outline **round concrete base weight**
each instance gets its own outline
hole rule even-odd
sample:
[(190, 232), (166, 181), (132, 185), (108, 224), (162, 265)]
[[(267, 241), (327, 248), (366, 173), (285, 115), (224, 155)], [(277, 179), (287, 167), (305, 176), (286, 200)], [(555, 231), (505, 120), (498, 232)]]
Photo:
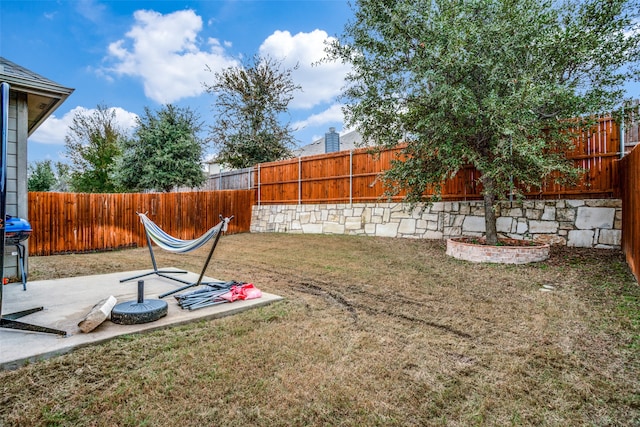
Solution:
[(111, 313), (111, 321), (116, 324), (129, 325), (147, 323), (155, 321), (166, 315), (169, 307), (165, 301), (153, 299), (146, 299), (140, 303), (136, 301), (130, 301), (117, 304), (113, 309)]

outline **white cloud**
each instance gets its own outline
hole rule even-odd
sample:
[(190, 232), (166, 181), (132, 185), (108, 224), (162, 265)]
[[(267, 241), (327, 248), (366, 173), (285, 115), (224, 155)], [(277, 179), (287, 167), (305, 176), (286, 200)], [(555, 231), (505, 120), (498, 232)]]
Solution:
[(81, 15), (86, 19), (92, 22), (99, 24), (103, 24), (103, 15), (107, 9), (105, 5), (101, 4), (94, 0), (80, 0), (75, 3), (76, 9), (80, 15)]
[(117, 123), (119, 124), (121, 128), (127, 132), (131, 132), (137, 125), (138, 115), (132, 112), (127, 111), (119, 107), (113, 107), (109, 110), (115, 110), (115, 114)]
[[(82, 106), (78, 106), (66, 113), (61, 118), (51, 115), (29, 138), (30, 141), (46, 144), (51, 144), (64, 145), (64, 139), (69, 127), (72, 123), (74, 116), (78, 113), (91, 115), (96, 109), (88, 109)], [(113, 107), (108, 110), (115, 110), (116, 121), (122, 129), (130, 133), (136, 125), (136, 120), (138, 116), (135, 113), (129, 112), (119, 107)]]
[(343, 123), (344, 117), (342, 110), (342, 105), (338, 104), (334, 104), (327, 109), (319, 113), (310, 116), (303, 120), (293, 123), (292, 126), (295, 129), (303, 129), (309, 127), (318, 127), (336, 123)]
[[(211, 38), (202, 41), (203, 19), (192, 10), (183, 10), (164, 15), (155, 11), (139, 10), (134, 13), (134, 24), (124, 37), (108, 46), (108, 56), (111, 66), (101, 71), (105, 78), (112, 76), (130, 76), (141, 80), (147, 97), (161, 104), (174, 102), (187, 97), (196, 97), (205, 92), (201, 82), (211, 81), (213, 76), (205, 67), (209, 66), (215, 72), (231, 66), (239, 66), (240, 62), (226, 52), (233, 45), (228, 41)], [(259, 48), (259, 54), (283, 61), (284, 67), (293, 68), (296, 64), (300, 67), (292, 73), (295, 83), (302, 86), (302, 91), (297, 93), (289, 106), (293, 109), (310, 109), (316, 106), (332, 102), (342, 89), (349, 66), (338, 62), (316, 64), (325, 57), (325, 42), (331, 39), (325, 31), (315, 30), (308, 33), (298, 33), (294, 35), (287, 31), (276, 31), (267, 38)]]
[(186, 97), (197, 96), (205, 92), (201, 82), (210, 81), (213, 75), (205, 69), (208, 65), (214, 72), (238, 63), (224, 52), (229, 43), (221, 43), (218, 39), (209, 38), (206, 43), (207, 50), (202, 50), (198, 36), (203, 27), (202, 18), (192, 10), (178, 11), (164, 15), (154, 11), (140, 10), (134, 13), (135, 23), (125, 37), (109, 45), (109, 58), (116, 63), (107, 70), (116, 74), (134, 77), (142, 80), (146, 97), (162, 104), (171, 103)]
[(314, 65), (326, 56), (325, 49), (325, 42), (332, 39), (325, 31), (315, 30), (309, 33), (299, 33), (293, 36), (287, 31), (276, 31), (265, 40), (259, 48), (260, 56), (268, 56), (283, 61), (283, 65), (290, 69), (299, 63), (299, 69), (293, 73), (294, 82), (302, 86), (302, 92), (297, 93), (295, 99), (290, 103), (291, 108), (309, 109), (315, 106), (332, 101), (335, 97), (341, 93), (345, 77), (351, 67), (340, 62), (333, 62)]

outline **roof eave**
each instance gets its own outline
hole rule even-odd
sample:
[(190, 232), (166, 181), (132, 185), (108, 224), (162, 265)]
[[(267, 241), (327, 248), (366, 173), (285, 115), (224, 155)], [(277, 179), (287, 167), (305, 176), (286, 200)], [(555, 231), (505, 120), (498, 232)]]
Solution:
[(2, 81), (8, 83), (12, 90), (25, 93), (48, 97), (52, 100), (42, 111), (39, 115), (32, 120), (29, 120), (30, 124), (28, 128), (28, 133), (29, 137), (75, 90), (74, 89), (55, 84), (25, 79), (10, 75), (2, 74), (0, 77)]

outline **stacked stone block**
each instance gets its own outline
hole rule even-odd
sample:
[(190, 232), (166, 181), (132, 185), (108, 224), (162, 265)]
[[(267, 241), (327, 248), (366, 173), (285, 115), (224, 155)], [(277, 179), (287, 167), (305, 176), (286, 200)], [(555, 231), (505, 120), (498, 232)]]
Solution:
[[(483, 236), (485, 232), (484, 205), (482, 201), (454, 202), (440, 202), (411, 209), (405, 203), (342, 204), (294, 205), (266, 205), (253, 207), (251, 232), (266, 232), (348, 234), (389, 237), (440, 239), (463, 236)], [(532, 240), (546, 243), (576, 247), (619, 248), (621, 243), (621, 201), (617, 199), (589, 199), (585, 200), (528, 200), (516, 202), (501, 202), (496, 209), (498, 234), (503, 237)]]

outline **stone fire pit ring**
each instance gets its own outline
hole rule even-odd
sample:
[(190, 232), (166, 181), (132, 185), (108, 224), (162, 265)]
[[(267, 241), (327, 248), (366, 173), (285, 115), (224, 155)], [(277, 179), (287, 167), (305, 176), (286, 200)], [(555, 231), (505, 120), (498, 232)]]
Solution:
[(500, 244), (496, 246), (484, 244), (484, 238), (461, 237), (457, 238), (451, 238), (447, 240), (446, 254), (455, 258), (472, 262), (483, 263), (523, 264), (543, 261), (549, 258), (550, 245), (531, 241), (526, 241), (511, 239), (499, 239)]

